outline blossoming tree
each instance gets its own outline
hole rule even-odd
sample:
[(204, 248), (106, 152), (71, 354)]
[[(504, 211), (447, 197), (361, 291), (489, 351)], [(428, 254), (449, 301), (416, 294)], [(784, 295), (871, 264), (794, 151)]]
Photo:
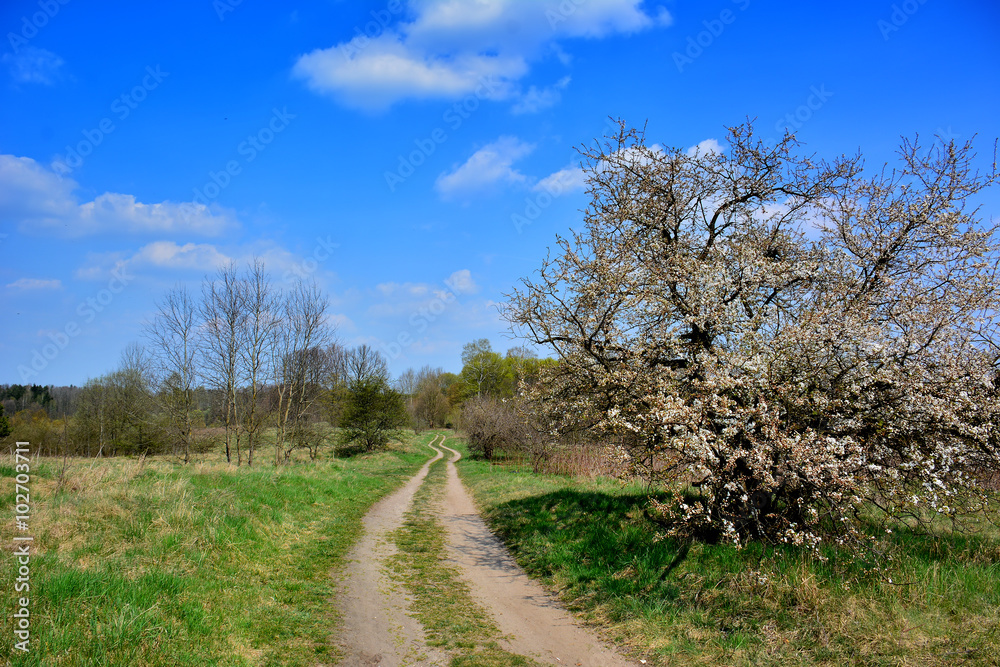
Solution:
[(560, 360), (530, 391), (554, 432), (584, 428), (623, 443), (624, 459), (656, 480), (689, 484), (687, 491), (658, 506), (673, 533), (730, 540), (765, 539), (817, 546), (822, 540), (854, 538), (873, 516), (926, 520), (940, 513), (955, 518), (981, 508), (997, 483), (1000, 291), (997, 226), (983, 222), (971, 200), (997, 177), (973, 171), (971, 146), (939, 141), (928, 147), (904, 140), (898, 167), (868, 174), (859, 155), (827, 161), (801, 155), (794, 135), (770, 146), (756, 138), (751, 122), (730, 129), (724, 149), (662, 149), (622, 123), (616, 136), (582, 150), (590, 197), (582, 229), (558, 240), (558, 252), (509, 296), (506, 317), (523, 336), (553, 349)]

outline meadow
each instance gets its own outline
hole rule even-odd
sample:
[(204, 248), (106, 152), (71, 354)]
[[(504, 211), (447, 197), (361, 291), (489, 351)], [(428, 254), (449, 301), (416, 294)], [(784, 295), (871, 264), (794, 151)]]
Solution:
[(474, 495), (488, 524), (504, 541), (524, 570), (546, 583), (571, 608), (599, 628), (608, 639), (653, 665), (997, 665), (1000, 657), (1000, 536), (995, 515), (981, 522), (974, 534), (952, 533), (945, 524), (928, 536), (901, 526), (882, 536), (866, 557), (849, 557), (832, 547), (821, 551), (825, 561), (801, 549), (752, 543), (741, 549), (724, 544), (682, 543), (664, 538), (645, 514), (649, 493), (644, 485), (588, 475), (537, 474), (529, 466), (465, 459), (458, 464), (462, 479)]
[[(337, 621), (332, 603), (336, 582), (331, 573), (360, 533), (360, 518), (371, 504), (410, 477), (426, 459), (428, 435), (391, 447), (389, 451), (351, 458), (238, 468), (220, 462), (216, 453), (185, 467), (165, 458), (66, 459), (40, 459), (32, 462), (30, 532), (35, 539), (30, 563), (31, 641), (28, 654), (13, 650), (11, 627), (0, 635), (0, 653), (14, 665), (313, 665), (336, 660), (331, 635)], [(13, 595), (17, 564), (8, 550), (0, 571), (0, 584), (9, 605)], [(14, 468), (0, 465), (5, 507), (14, 507)], [(6, 550), (12, 543), (12, 522), (4, 521), (0, 536)]]
[[(412, 476), (429, 455), (429, 431), (374, 454), (235, 469), (211, 453), (185, 467), (168, 458), (40, 459), (32, 463), (31, 652), (14, 651), (11, 631), (0, 634), (0, 649), (11, 665), (317, 665), (337, 662), (336, 568), (359, 535), (361, 517), (373, 503)], [(608, 641), (649, 665), (990, 665), (1000, 653), (1000, 529), (986, 520), (974, 534), (951, 533), (945, 525), (929, 536), (900, 526), (880, 539), (870, 558), (852, 558), (827, 548), (824, 561), (801, 549), (749, 544), (746, 548), (663, 539), (645, 512), (649, 491), (645, 486), (590, 474), (545, 474), (515, 463), (492, 463), (465, 457), (457, 466), (485, 518), (529, 574), (538, 578)], [(532, 662), (501, 650), (496, 629), (443, 555), (443, 530), (434, 509), (443, 481), (443, 460), (434, 466), (396, 537), (398, 578), (414, 596), (413, 611), (427, 629), (429, 642), (450, 652), (456, 665), (524, 665)], [(2, 590), (14, 591), (13, 525), (5, 521), (0, 536), (7, 553), (0, 575)], [(14, 506), (14, 468), (0, 465), (5, 503)], [(450, 437), (447, 444), (468, 453), (461, 438)]]

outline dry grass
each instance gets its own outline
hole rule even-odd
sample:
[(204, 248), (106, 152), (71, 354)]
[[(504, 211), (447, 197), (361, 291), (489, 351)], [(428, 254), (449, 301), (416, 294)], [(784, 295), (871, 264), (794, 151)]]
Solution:
[[(278, 469), (268, 466), (237, 468), (207, 456), (185, 467), (170, 457), (88, 460), (37, 459), (32, 462), (30, 531), (34, 538), (31, 565), (33, 652), (26, 656), (12, 653), (12, 633), (0, 635), (0, 656), (10, 657), (10, 664), (222, 665), (313, 664), (335, 660), (328, 636), (335, 623), (328, 600), (335, 593), (329, 573), (356, 537), (363, 512), (376, 500), (414, 472), (427, 456), (408, 446), (392, 452), (343, 460), (296, 464)], [(0, 589), (13, 591), (14, 568), (5, 566), (0, 573)], [(0, 541), (9, 551), (14, 527), (6, 521), (0, 527)], [(13, 502), (13, 470), (2, 469), (0, 479)]]

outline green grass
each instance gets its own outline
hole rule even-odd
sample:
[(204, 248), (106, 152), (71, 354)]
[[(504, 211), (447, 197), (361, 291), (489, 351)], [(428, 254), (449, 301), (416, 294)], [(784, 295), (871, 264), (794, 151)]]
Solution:
[[(426, 459), (428, 435), (387, 452), (341, 460), (291, 464), (277, 469), (263, 461), (253, 469), (203, 462), (184, 467), (165, 460), (72, 460), (60, 490), (56, 492), (62, 461), (33, 461), (31, 533), (35, 538), (31, 561), (31, 651), (26, 655), (14, 650), (10, 624), (0, 637), (0, 656), (10, 656), (11, 665), (312, 665), (336, 662), (331, 636), (337, 621), (331, 599), (336, 594), (330, 573), (360, 534), (360, 519), (371, 504), (410, 477)], [(0, 569), (5, 608), (11, 610), (16, 564), (9, 554)], [(3, 468), (0, 481), (8, 508), (14, 503), (12, 471)], [(5, 545), (12, 544), (12, 524), (5, 520), (0, 537)]]
[(512, 470), (467, 458), (458, 465), (492, 529), (499, 534), (528, 573), (555, 589), (571, 608), (608, 629), (609, 637), (651, 664), (672, 665), (995, 665), (1000, 654), (1000, 538), (994, 528), (978, 536), (939, 534), (929, 538), (900, 527), (880, 545), (893, 559), (881, 562), (884, 575), (831, 550), (825, 563), (799, 550), (750, 545), (741, 550), (725, 545), (693, 544), (685, 559), (664, 578), (663, 573), (683, 545), (661, 538), (642, 512), (648, 497), (643, 488), (606, 480), (579, 480)]
[(501, 633), (489, 616), (473, 599), (466, 584), (459, 578), (457, 570), (446, 563), (446, 532), (436, 514), (446, 479), (446, 461), (442, 458), (432, 465), (423, 484), (416, 494), (411, 508), (406, 515), (403, 527), (395, 533), (395, 541), (399, 552), (395, 558), (398, 576), (413, 597), (411, 610), (424, 627), (428, 645), (439, 647), (449, 653), (452, 667), (528, 667), (540, 664), (532, 660), (503, 650), (498, 643)]

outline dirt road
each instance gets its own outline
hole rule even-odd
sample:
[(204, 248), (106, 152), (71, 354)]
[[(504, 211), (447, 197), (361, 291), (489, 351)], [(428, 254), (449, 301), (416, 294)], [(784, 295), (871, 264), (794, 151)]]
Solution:
[(403, 516), (427, 474), (430, 465), (442, 457), (442, 452), (431, 444), (436, 453), (403, 487), (375, 504), (363, 518), (364, 534), (348, 555), (337, 597), (343, 620), (339, 642), (347, 656), (340, 664), (346, 667), (401, 667), (405, 665), (448, 665), (447, 657), (426, 647), (423, 629), (419, 623), (407, 614), (409, 599), (398, 583), (394, 582), (386, 570), (386, 563), (397, 551), (389, 535), (403, 524)]
[(365, 534), (351, 552), (338, 598), (344, 621), (340, 642), (348, 656), (341, 664), (352, 667), (362, 666), (399, 667), (406, 665), (447, 665), (449, 657), (425, 645), (422, 626), (407, 614), (408, 598), (386, 570), (385, 561), (395, 553), (395, 547), (387, 539), (388, 534), (402, 525), (404, 513), (427, 474), (429, 466), (443, 456), (441, 448), (449, 452), (447, 489), (441, 502), (440, 515), (448, 535), (448, 555), (466, 580), (477, 603), (489, 612), (505, 637), (500, 643), (507, 650), (548, 664), (590, 667), (626, 667), (633, 664), (611, 650), (570, 616), (561, 605), (520, 569), (497, 538), (490, 533), (459, 478), (454, 463), (460, 459), (460, 453), (444, 445), (444, 435), (429, 444), (436, 454), (403, 488), (373, 506), (365, 518)]

